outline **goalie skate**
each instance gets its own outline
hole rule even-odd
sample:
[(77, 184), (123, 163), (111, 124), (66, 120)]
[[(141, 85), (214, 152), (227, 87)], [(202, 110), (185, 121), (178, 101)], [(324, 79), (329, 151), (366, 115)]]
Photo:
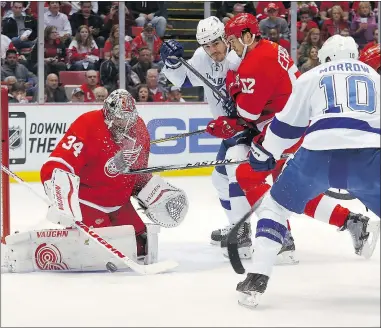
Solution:
[(265, 292), (269, 278), (268, 276), (261, 274), (248, 273), (246, 279), (243, 281), (238, 283), (236, 289), (239, 293), (238, 304), (245, 307), (252, 309), (256, 308), (260, 301), (261, 296)]
[(379, 238), (380, 230), (380, 221), (372, 221), (367, 217), (361, 214), (357, 214), (350, 212), (347, 219), (344, 224), (345, 225), (338, 230), (343, 231), (348, 230), (351, 235), (356, 255), (362, 256), (367, 259), (371, 257), (373, 253)]

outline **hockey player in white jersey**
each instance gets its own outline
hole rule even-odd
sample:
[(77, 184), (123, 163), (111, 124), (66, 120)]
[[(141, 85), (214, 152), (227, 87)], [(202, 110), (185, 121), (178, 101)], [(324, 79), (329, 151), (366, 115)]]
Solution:
[[(237, 290), (240, 294), (240, 304), (254, 308), (258, 303), (258, 298), (266, 289), (277, 254), (281, 248), (286, 231), (286, 220), (291, 212), (302, 213), (307, 202), (329, 188), (345, 189), (380, 218), (380, 78), (376, 71), (366, 64), (359, 61), (357, 46), (353, 38), (336, 35), (328, 39), (319, 51), (318, 55), (321, 65), (304, 74), (297, 80), (294, 90), (283, 111), (277, 113), (268, 130), (262, 145), (252, 143), (249, 157), (252, 168), (257, 171), (271, 170), (284, 150), (288, 148), (304, 136), (302, 145), (263, 200), (256, 213), (259, 218), (256, 230), (255, 249), (246, 279), (237, 285)], [(379, 221), (360, 220), (348, 220), (345, 225), (353, 225), (350, 230), (357, 241), (356, 250), (366, 257), (371, 257), (379, 237)]]
[[(230, 51), (224, 39), (224, 24), (216, 17), (212, 16), (200, 21), (198, 25), (196, 37), (200, 46), (188, 62), (192, 66), (228, 98), (225, 82), (228, 70), (236, 70), (241, 60), (234, 51)], [(182, 45), (177, 40), (170, 40), (163, 43), (161, 50), (161, 56), (165, 66), (162, 71), (169, 80), (176, 86), (203, 86), (204, 90), (213, 118), (218, 121), (219, 117), (236, 117), (236, 110), (233, 102), (225, 102), (179, 61), (172, 57), (182, 58), (184, 53)], [(219, 244), (222, 238), (226, 236), (231, 227), (246, 213), (250, 210), (250, 206), (242, 190), (237, 183), (235, 172), (238, 165), (216, 167), (212, 175), (213, 185), (217, 190), (221, 204), (227, 215), (230, 225), (225, 229), (216, 230), (212, 234), (212, 243)], [(225, 135), (217, 136), (223, 138), (217, 159), (231, 158), (236, 159), (246, 159), (250, 143), (256, 131), (248, 129), (228, 139)], [(251, 254), (250, 248), (251, 242), (249, 234), (245, 232), (243, 236), (240, 250), (243, 258), (249, 258)], [(223, 124), (222, 120), (216, 124)]]

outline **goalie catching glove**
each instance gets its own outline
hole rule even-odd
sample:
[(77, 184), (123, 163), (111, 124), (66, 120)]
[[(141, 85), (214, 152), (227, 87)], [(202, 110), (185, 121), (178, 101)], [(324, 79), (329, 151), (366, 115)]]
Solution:
[(189, 207), (188, 200), (184, 191), (171, 185), (159, 176), (153, 176), (136, 197), (139, 203), (143, 208), (146, 216), (155, 223), (167, 228), (176, 227), (184, 220)]

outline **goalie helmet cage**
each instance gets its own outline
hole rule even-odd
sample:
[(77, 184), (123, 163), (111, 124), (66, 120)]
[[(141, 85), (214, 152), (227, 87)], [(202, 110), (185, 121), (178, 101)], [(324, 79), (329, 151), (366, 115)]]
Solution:
[[(8, 97), (8, 90), (5, 86), (1, 86), (1, 96), (0, 123), (0, 131), (1, 139), (0, 148), (1, 162), (4, 166), (9, 167), (9, 126)], [(0, 179), (0, 203), (1, 225), (1, 242), (4, 243), (5, 242), (4, 238), (10, 234), (10, 194), (9, 177), (6, 173), (1, 170)]]

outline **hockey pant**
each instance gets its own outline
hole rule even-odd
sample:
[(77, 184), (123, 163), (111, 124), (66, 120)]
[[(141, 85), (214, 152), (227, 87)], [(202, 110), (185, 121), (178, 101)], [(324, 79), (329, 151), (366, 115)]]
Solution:
[(140, 217), (134, 208), (130, 201), (124, 205), (117, 210), (109, 213), (102, 211), (101, 208), (97, 209), (81, 203), (80, 204), (83, 219), (83, 223), (94, 228), (99, 228), (112, 226), (131, 225), (134, 227), (137, 236), (145, 232), (145, 225)]
[[(266, 179), (270, 174), (275, 182), (286, 165), (287, 159), (278, 160), (274, 170), (267, 172), (255, 172), (248, 163), (242, 164), (236, 169), (236, 179), (240, 187), (245, 193), (250, 206), (252, 206), (271, 188), (270, 184), (266, 182)], [(347, 208), (343, 207), (333, 198), (326, 196), (323, 193), (307, 202), (303, 213), (310, 217), (329, 224), (339, 227), (343, 226), (350, 212)], [(290, 148), (284, 151), (284, 154), (292, 154), (296, 152), (302, 143), (303, 139)], [(266, 130), (265, 128), (261, 134), (255, 138), (256, 142), (261, 143)], [(305, 180), (305, 185), (309, 184), (309, 181)], [(289, 224), (288, 225), (288, 229), (290, 229)]]
[(277, 255), (282, 246), (287, 228), (286, 220), (292, 212), (302, 214), (310, 199), (330, 188), (346, 189), (377, 215), (380, 216), (380, 149), (373, 148), (365, 149), (346, 149), (315, 151), (301, 148), (287, 165), (287, 169), (282, 172), (270, 192), (265, 197), (257, 213), (259, 218), (256, 231), (255, 251), (252, 256), (252, 260), (247, 272), (258, 273), (270, 276)]

